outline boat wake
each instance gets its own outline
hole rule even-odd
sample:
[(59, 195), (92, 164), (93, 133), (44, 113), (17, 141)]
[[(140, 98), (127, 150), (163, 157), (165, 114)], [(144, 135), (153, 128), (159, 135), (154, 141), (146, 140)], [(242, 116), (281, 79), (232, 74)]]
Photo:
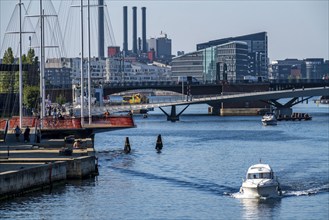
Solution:
[[(278, 198), (297, 196), (309, 196), (318, 194), (323, 193), (329, 192), (329, 183), (321, 186), (315, 187), (309, 189), (297, 190), (291, 190), (289, 189), (285, 191), (284, 189), (282, 192), (282, 196)], [(234, 198), (241, 199), (256, 199), (253, 197), (251, 197), (243, 194), (239, 192), (235, 192), (237, 193), (227, 193), (225, 194)], [(264, 200), (269, 199), (268, 197), (261, 197), (258, 199)], [(285, 187), (286, 186), (282, 186), (283, 190)], [(291, 188), (289, 187), (288, 187), (286, 188)]]
[(327, 192), (329, 192), (329, 183), (324, 185), (312, 188), (303, 190), (293, 190), (283, 191), (284, 196), (288, 197), (289, 196), (308, 196), (317, 194)]
[(233, 197), (233, 198), (242, 199), (257, 199), (262, 200), (275, 199), (279, 199), (283, 196), (279, 197), (281, 196), (271, 197), (257, 197), (257, 198), (253, 196), (242, 194), (244, 193), (237, 192), (235, 193), (230, 193), (232, 194), (227, 193), (227, 195)]
[(159, 181), (164, 181), (171, 184), (178, 186), (178, 187), (191, 188), (210, 193), (218, 195), (224, 195), (226, 191), (230, 191), (234, 190), (231, 187), (214, 183), (204, 180), (199, 180), (196, 182), (180, 179), (173, 177), (163, 176), (156, 174), (148, 173), (140, 171), (128, 169), (112, 166), (107, 166), (110, 168), (126, 174), (132, 175), (138, 177)]

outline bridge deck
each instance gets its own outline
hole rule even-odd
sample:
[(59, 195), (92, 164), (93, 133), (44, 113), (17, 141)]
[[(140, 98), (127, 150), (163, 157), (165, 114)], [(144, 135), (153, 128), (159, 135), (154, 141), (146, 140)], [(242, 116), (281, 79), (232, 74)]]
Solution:
[(134, 110), (155, 108), (162, 107), (177, 105), (183, 105), (200, 104), (207, 103), (207, 104), (224, 102), (239, 102), (244, 101), (267, 100), (276, 100), (284, 98), (304, 97), (321, 96), (329, 96), (329, 87), (322, 87), (320, 88), (314, 88), (296, 89), (290, 90), (272, 91), (258, 92), (231, 94), (220, 94), (201, 96), (195, 96), (191, 99), (185, 100), (180, 96), (175, 99), (168, 100), (161, 102), (160, 99), (157, 103), (153, 103), (130, 105), (113, 105), (101, 107), (95, 107), (92, 109), (93, 115), (97, 115), (102, 114), (107, 111), (111, 113), (129, 111)]

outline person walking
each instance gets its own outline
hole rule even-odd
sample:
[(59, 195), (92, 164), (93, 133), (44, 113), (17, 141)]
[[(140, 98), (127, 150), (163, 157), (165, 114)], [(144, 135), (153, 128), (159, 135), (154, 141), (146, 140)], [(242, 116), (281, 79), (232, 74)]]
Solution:
[(17, 125), (15, 129), (14, 130), (16, 138), (16, 142), (17, 140), (19, 143), (19, 139), (20, 135), (22, 132), (19, 126)]
[(23, 136), (24, 134), (24, 142), (30, 142), (30, 129), (28, 125), (25, 130)]

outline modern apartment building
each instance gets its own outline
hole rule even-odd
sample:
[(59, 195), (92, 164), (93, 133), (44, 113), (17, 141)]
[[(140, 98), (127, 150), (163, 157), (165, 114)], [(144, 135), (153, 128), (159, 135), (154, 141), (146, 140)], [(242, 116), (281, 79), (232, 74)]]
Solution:
[(327, 59), (325, 62), (323, 58), (307, 58), (303, 60), (293, 59), (289, 59), (272, 61), (269, 67), (269, 78), (272, 79), (321, 79), (329, 76), (329, 62)]
[(154, 61), (152, 64), (148, 64), (140, 63), (136, 61), (124, 61), (120, 59), (114, 58), (116, 57), (106, 58), (106, 68), (105, 83), (133, 83), (146, 82), (167, 81), (171, 81), (171, 75), (170, 66), (164, 66), (158, 65)]
[(304, 60), (306, 68), (306, 79), (321, 79), (323, 76), (328, 74), (329, 73), (324, 70), (328, 69), (328, 61), (325, 65), (325, 63), (324, 59), (318, 58), (308, 58)]
[[(93, 58), (91, 59), (90, 68), (90, 73), (91, 81), (95, 84), (103, 83), (106, 72), (106, 59)], [(72, 79), (72, 84), (80, 84), (81, 78), (81, 59), (79, 58), (73, 58), (71, 59), (72, 65), (71, 75)], [(83, 65), (84, 79), (87, 80), (88, 76), (88, 64), (87, 59), (85, 59)]]
[(67, 58), (52, 58), (47, 60), (45, 64), (45, 79), (46, 87), (55, 88), (71, 88), (72, 86), (71, 71), (72, 66), (71, 65), (71, 59)]
[[(80, 84), (81, 80), (81, 58), (53, 58), (46, 61), (45, 70), (45, 79), (47, 87), (64, 88), (72, 88), (72, 84)], [(104, 81), (105, 73), (105, 59), (92, 58), (91, 60), (90, 71), (91, 79), (94, 84), (101, 83)], [(84, 79), (87, 80), (88, 76), (88, 63), (85, 58), (83, 66), (84, 72)]]

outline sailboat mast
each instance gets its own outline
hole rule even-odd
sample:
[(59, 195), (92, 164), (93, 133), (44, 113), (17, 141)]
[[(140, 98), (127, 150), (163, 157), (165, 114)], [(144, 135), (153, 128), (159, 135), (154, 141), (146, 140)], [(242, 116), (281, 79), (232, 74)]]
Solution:
[(91, 59), (90, 60), (91, 55), (91, 51), (90, 40), (91, 42), (90, 33), (90, 0), (88, 0), (88, 109), (89, 123), (90, 125), (92, 121), (91, 110), (91, 75), (90, 71)]
[(84, 110), (83, 112), (84, 106), (84, 82), (83, 65), (83, 56), (84, 58), (83, 50), (84, 46), (83, 29), (83, 0), (81, 0), (81, 81), (80, 85), (81, 89), (81, 97), (80, 95), (81, 101), (80, 100), (81, 109), (81, 125), (85, 124), (84, 123)]
[(42, 39), (42, 45), (41, 49), (42, 53), (42, 66), (41, 70), (42, 76), (41, 81), (42, 79), (42, 99), (43, 113), (43, 117), (45, 117), (45, 97), (46, 99), (45, 90), (45, 21), (44, 23), (45, 13), (43, 8), (42, 11), (42, 27), (41, 31)]
[(44, 15), (43, 17), (44, 12), (42, 4), (42, 0), (40, 0), (40, 112), (41, 128), (43, 125), (43, 119), (45, 115), (45, 108), (44, 85), (44, 43)]
[(40, 90), (40, 101), (39, 99), (40, 105), (40, 115), (41, 125), (43, 124), (42, 121), (43, 117), (43, 113), (45, 109), (44, 108), (42, 93), (43, 86), (42, 85), (42, 65), (43, 67), (42, 57), (43, 57), (42, 53), (43, 41), (42, 43), (43, 38), (42, 31), (43, 27), (42, 29), (43, 22), (42, 15), (42, 0), (40, 0), (40, 78), (39, 82)]
[(19, 110), (20, 120), (19, 124), (21, 129), (22, 127), (22, 119), (23, 113), (22, 108), (23, 104), (22, 95), (23, 91), (22, 80), (22, 22), (21, 7), (22, 5), (21, 0), (19, 0), (19, 43), (20, 41), (19, 46)]

